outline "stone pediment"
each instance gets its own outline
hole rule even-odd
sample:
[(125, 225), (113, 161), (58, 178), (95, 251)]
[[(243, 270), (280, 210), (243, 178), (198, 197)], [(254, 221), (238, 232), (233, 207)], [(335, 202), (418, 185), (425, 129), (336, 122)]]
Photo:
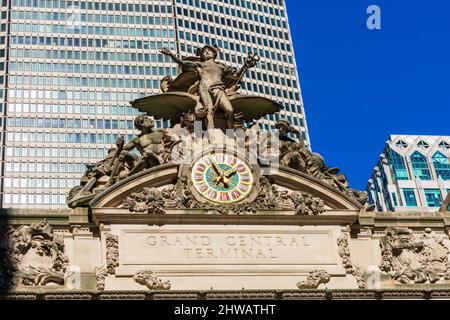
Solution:
[(237, 221), (249, 223), (272, 223), (276, 221), (283, 224), (343, 224), (355, 222), (357, 215), (362, 208), (361, 204), (328, 184), (304, 173), (282, 166), (272, 171), (268, 177), (261, 177), (254, 182), (254, 191), (248, 197), (233, 205), (210, 202), (198, 195), (193, 187), (192, 181), (182, 177), (183, 167), (176, 164), (166, 164), (149, 169), (121, 181), (104, 191), (91, 201), (89, 205), (91, 209), (94, 222), (135, 223), (141, 223), (145, 222), (158, 224), (199, 222), (210, 223), (233, 223)]

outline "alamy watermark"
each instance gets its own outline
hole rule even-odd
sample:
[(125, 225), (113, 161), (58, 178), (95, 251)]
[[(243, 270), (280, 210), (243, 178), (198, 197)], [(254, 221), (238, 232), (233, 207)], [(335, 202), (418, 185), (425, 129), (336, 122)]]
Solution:
[(380, 30), (381, 28), (381, 8), (377, 5), (370, 5), (367, 9), (366, 13), (370, 15), (368, 16), (366, 24), (368, 29), (371, 30)]
[(224, 135), (220, 129), (202, 130), (202, 121), (195, 121), (193, 134), (188, 130), (184, 128), (178, 128), (172, 132), (172, 140), (175, 144), (171, 151), (171, 162), (178, 164), (189, 164), (198, 156), (207, 151), (210, 153), (221, 152), (230, 153), (239, 155), (248, 160), (250, 164), (276, 169), (280, 163), (280, 150), (282, 142), (280, 138), (280, 131), (276, 130), (271, 132), (255, 130), (229, 129), (228, 128)]
[(380, 289), (381, 287), (381, 271), (377, 265), (370, 265), (366, 270), (365, 274), (366, 280), (366, 285), (367, 289)]

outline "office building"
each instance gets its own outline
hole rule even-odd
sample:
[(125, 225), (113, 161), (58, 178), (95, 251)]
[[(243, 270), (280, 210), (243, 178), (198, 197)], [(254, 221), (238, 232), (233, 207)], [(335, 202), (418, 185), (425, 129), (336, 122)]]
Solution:
[(391, 135), (368, 183), (367, 191), (369, 195), (369, 202), (376, 205), (377, 211), (426, 211), (430, 212), (438, 211), (450, 190), (450, 137), (446, 136)]
[[(248, 74), (242, 93), (263, 95), (284, 104), (285, 109), (278, 115), (271, 115), (259, 123), (263, 130), (274, 130), (274, 122), (280, 118), (286, 118), (302, 132), (302, 137), (308, 145), (309, 139), (285, 3), (281, 0), (256, 0), (250, 1), (232, 0), (212, 1), (186, 0), (166, 1), (162, 0), (142, 1), (133, 0), (110, 2), (51, 0), (3, 0), (1, 11), (0, 50), (0, 83), (2, 138), (1, 197), (4, 208), (64, 208), (66, 194), (78, 181), (80, 174), (86, 170), (86, 165), (104, 158), (107, 150), (115, 143), (119, 132), (126, 133), (125, 140), (130, 139), (136, 132), (133, 126), (133, 120), (137, 113), (128, 103), (136, 98), (158, 93), (161, 78), (167, 75), (177, 76), (177, 65), (158, 52), (163, 48), (168, 48), (182, 56), (193, 55), (203, 44), (215, 44), (221, 48), (219, 59), (232, 62), (238, 68), (248, 52), (257, 52), (261, 58), (259, 65)], [(158, 120), (157, 126), (168, 125)]]

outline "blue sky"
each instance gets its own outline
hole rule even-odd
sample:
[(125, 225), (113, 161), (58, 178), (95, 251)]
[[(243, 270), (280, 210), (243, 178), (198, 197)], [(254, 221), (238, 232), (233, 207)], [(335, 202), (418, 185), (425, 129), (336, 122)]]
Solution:
[[(354, 188), (365, 189), (367, 181), (390, 134), (450, 135), (450, 1), (446, 0), (387, 0), (364, 1), (360, 0), (286, 0), (295, 49), (304, 102), (313, 151), (321, 153), (329, 166), (341, 168)], [(369, 30), (366, 26), (368, 6), (374, 4), (381, 8), (381, 30)]]

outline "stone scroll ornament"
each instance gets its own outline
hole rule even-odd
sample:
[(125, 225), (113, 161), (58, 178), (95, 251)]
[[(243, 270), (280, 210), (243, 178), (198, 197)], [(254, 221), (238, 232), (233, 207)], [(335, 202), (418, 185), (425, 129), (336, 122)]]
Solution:
[(407, 228), (387, 228), (383, 237), (381, 238), (380, 243), (382, 254), (382, 260), (380, 266), (381, 271), (390, 275), (392, 280), (398, 283), (405, 284), (415, 284), (436, 283), (443, 280), (450, 280), (449, 265), (448, 257), (449, 253), (449, 248), (445, 245), (444, 240), (448, 238), (444, 235), (439, 235), (427, 228), (424, 233), (416, 233)]
[(64, 252), (64, 243), (62, 237), (55, 234), (52, 226), (45, 220), (41, 222), (34, 223), (29, 226), (22, 226), (16, 229), (10, 226), (4, 227), (1, 233), (2, 239), (0, 248), (1, 252), (0, 271), (0, 288), (13, 288), (20, 285), (31, 286), (44, 286), (49, 284), (65, 285), (65, 272), (68, 266), (68, 259)]

